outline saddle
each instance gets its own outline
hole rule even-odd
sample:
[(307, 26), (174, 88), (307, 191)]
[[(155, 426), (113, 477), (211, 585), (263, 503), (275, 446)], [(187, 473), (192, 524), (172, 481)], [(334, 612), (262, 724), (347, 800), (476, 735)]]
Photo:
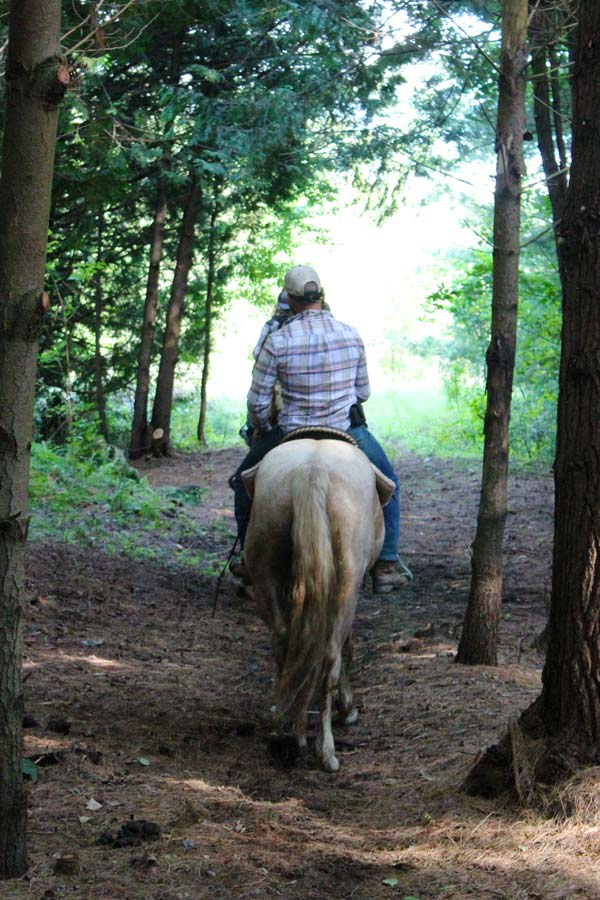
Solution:
[(282, 443), (289, 442), (294, 440), (305, 439), (321, 440), (325, 439), (334, 440), (339, 440), (350, 444), (354, 446), (358, 446), (357, 442), (352, 436), (341, 430), (323, 426), (303, 426), (290, 432), (283, 438)]

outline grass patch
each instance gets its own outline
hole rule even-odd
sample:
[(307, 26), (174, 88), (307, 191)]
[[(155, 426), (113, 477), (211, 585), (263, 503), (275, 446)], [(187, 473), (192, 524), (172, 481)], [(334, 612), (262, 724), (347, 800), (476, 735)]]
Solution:
[[(412, 388), (408, 390), (389, 389), (372, 395), (365, 407), (369, 428), (393, 457), (401, 447), (419, 454), (446, 457), (472, 458), (480, 456), (482, 445), (482, 422), (479, 433), (470, 413), (462, 414), (447, 398), (443, 388)], [(208, 405), (207, 422), (207, 440), (209, 449), (240, 447), (241, 441), (238, 432), (245, 419), (245, 399), (214, 398)], [(182, 451), (198, 451), (199, 447), (196, 434), (198, 403), (194, 398), (177, 400), (173, 412), (171, 432), (175, 446)]]
[(369, 428), (392, 457), (397, 454), (399, 448), (404, 448), (414, 453), (426, 456), (453, 457), (471, 459), (480, 456), (482, 445), (482, 434), (477, 434), (471, 421), (464, 421), (446, 397), (443, 389), (419, 388), (408, 391), (390, 390), (374, 394), (364, 406)]
[(190, 567), (206, 575), (214, 575), (221, 569), (223, 553), (218, 549), (208, 549), (203, 543), (214, 544), (207, 529), (201, 527), (186, 511), (186, 505), (201, 505), (204, 490), (197, 486), (171, 487), (155, 490), (129, 465), (121, 452), (101, 444), (95, 447), (73, 442), (66, 446), (58, 448), (45, 443), (33, 445), (30, 484), (30, 502), (32, 513), (30, 535), (33, 540), (47, 539), (98, 547), (109, 553), (126, 555), (137, 560), (151, 559), (168, 568)]
[[(235, 399), (222, 397), (209, 401), (207, 405), (207, 419), (205, 433), (208, 449), (222, 449), (238, 446), (241, 441), (238, 433), (246, 418), (246, 406), (245, 399)], [(176, 401), (173, 408), (171, 423), (171, 432), (175, 445), (182, 451), (197, 451), (201, 448), (197, 436), (199, 401), (194, 397), (186, 397)]]

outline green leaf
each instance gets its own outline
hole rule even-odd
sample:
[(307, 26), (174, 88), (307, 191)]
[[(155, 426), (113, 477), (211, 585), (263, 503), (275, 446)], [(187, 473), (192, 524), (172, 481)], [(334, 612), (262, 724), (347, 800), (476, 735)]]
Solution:
[(27, 778), (34, 782), (38, 779), (38, 769), (34, 762), (28, 759), (23, 759), (22, 764), (22, 772), (25, 778)]
[(398, 879), (394, 878), (387, 878), (382, 881), (382, 883), (391, 887), (396, 887), (398, 884)]
[(189, 66), (189, 70), (194, 74), (201, 78), (202, 78), (211, 83), (215, 84), (221, 81), (223, 77), (220, 72), (214, 69), (198, 64)]
[(151, 764), (150, 760), (148, 758), (144, 757), (140, 757), (138, 760), (139, 763), (144, 766), (150, 766)]

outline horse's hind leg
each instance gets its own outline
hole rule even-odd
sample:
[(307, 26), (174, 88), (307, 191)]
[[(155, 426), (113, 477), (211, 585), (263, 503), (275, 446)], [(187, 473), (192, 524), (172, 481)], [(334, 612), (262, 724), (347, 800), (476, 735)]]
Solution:
[(341, 655), (338, 649), (336, 657), (329, 657), (324, 668), (320, 712), (320, 722), (316, 742), (316, 755), (325, 771), (334, 772), (339, 770), (339, 762), (335, 755), (335, 748), (332, 727), (332, 698), (338, 684), (341, 665)]
[(358, 719), (358, 711), (354, 705), (351, 689), (350, 678), (350, 671), (353, 654), (353, 648), (352, 637), (348, 636), (343, 646), (341, 668), (338, 689), (339, 715), (339, 724), (344, 725), (353, 725)]
[(306, 728), (306, 711), (302, 710), (295, 721), (293, 727), (294, 732), (300, 749), (304, 749), (307, 747)]

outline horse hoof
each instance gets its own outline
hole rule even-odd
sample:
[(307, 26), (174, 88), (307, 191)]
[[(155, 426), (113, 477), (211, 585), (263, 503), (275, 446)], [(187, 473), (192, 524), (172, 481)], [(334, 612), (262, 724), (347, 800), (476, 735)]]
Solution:
[(342, 719), (341, 724), (344, 726), (349, 726), (353, 725), (358, 721), (359, 715), (358, 709), (355, 707)]
[(322, 766), (325, 771), (333, 773), (338, 771), (340, 767), (340, 764), (338, 760), (335, 756), (332, 756), (322, 760)]

